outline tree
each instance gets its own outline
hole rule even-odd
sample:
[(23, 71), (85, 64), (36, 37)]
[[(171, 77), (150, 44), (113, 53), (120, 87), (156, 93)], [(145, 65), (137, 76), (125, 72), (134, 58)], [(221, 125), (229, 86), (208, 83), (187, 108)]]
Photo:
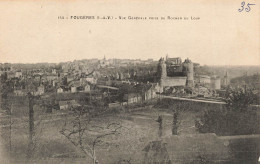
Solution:
[(256, 111), (250, 109), (250, 105), (255, 101), (255, 96), (251, 90), (247, 89), (243, 89), (233, 90), (229, 88), (226, 94), (226, 101), (227, 105), (222, 108), (218, 109), (213, 109), (205, 111), (203, 116), (201, 116), (200, 120), (195, 121), (195, 125), (199, 132), (204, 133), (215, 133), (218, 135), (243, 135), (254, 134), (259, 133), (260, 129), (258, 117)]
[(135, 88), (131, 85), (127, 84), (123, 84), (119, 87), (118, 94), (118, 99), (121, 103), (124, 102), (124, 96), (125, 94), (134, 93), (135, 92)]
[(166, 123), (166, 124), (171, 126), (172, 131), (172, 135), (177, 135), (181, 120), (180, 122), (180, 120), (181, 112), (182, 114), (185, 109), (185, 107), (190, 108), (186, 106), (189, 105), (181, 101), (174, 101), (171, 99), (159, 99), (157, 102), (157, 106), (160, 108), (166, 109), (168, 112), (172, 112), (172, 116), (173, 116), (172, 122)]
[(175, 113), (174, 111), (173, 117), (172, 130), (172, 135), (177, 135), (178, 133), (178, 117), (179, 113), (176, 111)]
[(157, 120), (156, 120), (159, 124), (158, 136), (161, 137), (162, 135), (162, 131), (163, 127), (162, 126), (163, 120), (162, 115), (159, 115)]
[(249, 105), (253, 104), (253, 103), (256, 99), (256, 95), (254, 95), (251, 89), (246, 89), (241, 88), (236, 90), (231, 90), (233, 89), (228, 88), (226, 92), (226, 98), (225, 100), (227, 104), (227, 108), (232, 110), (239, 111), (246, 111), (248, 109)]
[(176, 135), (178, 134), (178, 130), (180, 123), (179, 116), (180, 118), (180, 113), (184, 110), (183, 107), (183, 102), (178, 102), (178, 105), (177, 103), (175, 107), (176, 108), (172, 107), (173, 115), (172, 130), (172, 135)]
[(28, 95), (29, 103), (29, 139), (28, 152), (27, 157), (30, 158), (32, 157), (33, 152), (33, 148), (34, 142), (33, 144), (34, 128), (34, 108), (33, 110), (34, 102), (34, 97), (29, 91)]
[(41, 124), (44, 119), (45, 114), (45, 110), (42, 114), (38, 109), (35, 114), (35, 112), (34, 107), (37, 105), (42, 108), (43, 106), (45, 109), (45, 105), (41, 99), (41, 97), (39, 96), (35, 96), (28, 92), (28, 101), (29, 111), (28, 113), (29, 117), (28, 121), (29, 135), (29, 139), (27, 153), (27, 158), (31, 159), (32, 158), (34, 157), (40, 138), (42, 134), (42, 128), (43, 130), (42, 124)]
[(98, 125), (93, 120), (93, 124), (92, 122), (93, 116), (94, 118), (93, 112), (90, 106), (79, 106), (81, 107), (76, 107), (71, 109), (71, 113), (72, 117), (67, 117), (60, 133), (66, 137), (74, 146), (78, 148), (86, 155), (92, 159), (93, 163), (94, 164), (98, 162), (97, 158), (96, 153), (97, 148), (102, 144), (108, 145), (112, 144), (106, 138), (120, 134), (120, 129), (124, 127), (120, 123), (116, 122), (108, 122)]

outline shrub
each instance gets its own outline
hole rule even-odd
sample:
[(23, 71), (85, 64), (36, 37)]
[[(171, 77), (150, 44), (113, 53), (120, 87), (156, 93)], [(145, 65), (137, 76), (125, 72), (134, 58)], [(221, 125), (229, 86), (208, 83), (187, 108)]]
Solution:
[(195, 121), (195, 125), (198, 131), (202, 133), (215, 133), (218, 135), (242, 135), (255, 134), (260, 132), (259, 120), (257, 119), (257, 115), (255, 111), (248, 111), (244, 112), (238, 111), (233, 111), (225, 109), (221, 111), (217, 110), (211, 110), (205, 111), (204, 115), (200, 118), (200, 120)]
[(251, 90), (247, 89), (243, 89), (233, 90), (229, 88), (227, 90), (226, 104), (227, 103), (226, 107), (221, 110), (209, 110), (205, 111), (204, 115), (200, 119), (200, 121), (195, 121), (195, 125), (200, 133), (215, 133), (218, 135), (240, 135), (255, 134), (260, 132), (260, 123), (256, 111), (251, 108), (250, 106), (254, 101), (256, 97)]

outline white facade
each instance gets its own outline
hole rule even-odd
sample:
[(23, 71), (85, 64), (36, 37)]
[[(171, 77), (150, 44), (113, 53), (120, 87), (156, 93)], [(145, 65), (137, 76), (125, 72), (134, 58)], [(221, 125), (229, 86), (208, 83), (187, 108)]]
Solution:
[(58, 88), (57, 91), (57, 93), (63, 93), (63, 89), (62, 88)]
[(77, 87), (73, 86), (71, 88), (71, 92), (73, 93), (77, 92)]
[(86, 85), (84, 89), (85, 92), (90, 92), (90, 85)]
[(15, 77), (19, 78), (22, 77), (22, 72), (16, 72), (15, 75)]

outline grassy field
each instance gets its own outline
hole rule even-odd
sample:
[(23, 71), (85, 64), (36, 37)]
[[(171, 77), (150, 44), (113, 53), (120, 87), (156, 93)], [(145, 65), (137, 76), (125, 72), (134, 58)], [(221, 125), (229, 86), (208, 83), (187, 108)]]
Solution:
[[(102, 163), (113, 163), (125, 160), (130, 160), (135, 163), (138, 163), (143, 160), (142, 149), (151, 141), (159, 139), (158, 134), (158, 130), (159, 126), (157, 121), (158, 115), (162, 115), (164, 120), (163, 123), (163, 137), (171, 136), (171, 127), (172, 115), (164, 111), (159, 111), (155, 108), (141, 108), (136, 111), (116, 114), (108, 114), (105, 116), (100, 116), (92, 120), (91, 124), (100, 124), (113, 121), (114, 122), (120, 122), (123, 126), (128, 128), (122, 131), (121, 134), (113, 138), (109, 138), (111, 145), (102, 145), (97, 148), (97, 159)], [(81, 152), (62, 135), (58, 132), (62, 129), (64, 119), (61, 118), (57, 120), (53, 119), (49, 119), (51, 117), (46, 117), (49, 121), (43, 123), (41, 122), (36, 128), (36, 134), (39, 135), (34, 153), (35, 159), (60, 158), (67, 158), (72, 157), (81, 158), (85, 155)], [(18, 121), (21, 123), (12, 125), (11, 149), (12, 153), (11, 152), (12, 159), (20, 161), (26, 160), (26, 151), (28, 143), (28, 130), (27, 119)], [(184, 113), (180, 116), (182, 120), (180, 130), (180, 134), (189, 134), (196, 133), (194, 126), (194, 114)], [(5, 150), (8, 152), (10, 148), (10, 130), (8, 126), (4, 128), (3, 127), (1, 135), (4, 142)], [(82, 161), (89, 161), (87, 156), (85, 160), (83, 157)]]
[[(111, 142), (108, 144), (102, 144), (97, 147), (96, 154), (98, 161), (102, 164), (127, 163), (126, 161), (133, 163), (144, 163), (144, 153), (143, 149), (152, 141), (158, 140), (169, 143), (170, 155), (174, 160), (173, 163), (227, 163), (233, 160), (235, 155), (232, 151), (236, 152), (239, 148), (240, 140), (232, 142), (232, 150), (229, 146), (225, 146), (225, 140), (218, 139), (215, 135), (199, 134), (196, 130), (194, 125), (195, 119), (203, 113), (203, 107), (201, 111), (191, 104), (182, 104), (181, 108), (188, 108), (181, 112), (179, 118), (180, 122), (177, 136), (171, 136), (171, 129), (173, 114), (169, 108), (164, 109), (150, 106), (137, 108), (131, 111), (127, 110), (123, 112), (110, 112), (92, 119), (91, 125), (101, 125), (110, 122), (119, 122), (126, 128), (121, 130), (119, 135), (109, 137), (105, 139)], [(66, 115), (62, 115), (62, 111), (56, 111), (52, 114), (45, 114), (40, 117), (37, 116), (36, 131), (37, 140), (32, 160), (28, 161), (26, 158), (28, 143), (28, 120), (24, 111), (24, 119), (14, 116), (10, 135), (10, 126), (1, 127), (1, 151), (10, 159), (9, 163), (92, 163), (91, 159), (71, 143), (67, 138), (60, 134)], [(157, 121), (159, 114), (163, 117), (163, 131), (161, 139), (158, 135), (159, 125)], [(14, 105), (13, 112), (17, 110), (26, 109), (25, 106)], [(40, 107), (36, 107), (36, 111), (37, 115), (43, 114)], [(8, 118), (0, 120), (8, 126)], [(248, 158), (252, 159), (253, 157), (249, 155)], [(255, 151), (255, 154), (260, 153)]]

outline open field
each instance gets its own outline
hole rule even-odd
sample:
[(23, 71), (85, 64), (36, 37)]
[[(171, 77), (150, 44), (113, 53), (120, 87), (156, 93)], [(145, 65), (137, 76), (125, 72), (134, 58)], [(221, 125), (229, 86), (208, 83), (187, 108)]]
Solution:
[[(256, 158), (259, 154), (260, 149), (256, 139), (248, 141), (245, 139), (237, 139), (227, 142), (227, 138), (220, 138), (213, 134), (199, 134), (196, 130), (194, 124), (195, 119), (203, 113), (204, 108), (210, 108), (210, 106), (201, 107), (201, 111), (198, 111), (198, 106), (190, 104), (182, 104), (184, 108), (188, 108), (181, 113), (179, 118), (180, 122), (177, 136), (172, 136), (171, 133), (173, 114), (169, 109), (163, 109), (151, 106), (140, 107), (130, 111), (128, 110), (116, 112), (112, 111), (103, 115), (93, 118), (90, 123), (93, 125), (101, 125), (110, 122), (119, 122), (126, 128), (121, 130), (119, 135), (107, 137), (111, 144), (102, 144), (97, 147), (96, 154), (98, 161), (102, 164), (127, 163), (124, 161), (129, 161), (132, 163), (144, 163), (145, 152), (142, 150), (152, 141), (158, 140), (162, 142), (167, 142), (170, 155), (173, 159), (172, 163), (229, 163), (232, 161), (238, 161), (234, 163), (246, 163), (250, 164), (256, 162)], [(37, 118), (35, 125), (37, 139), (34, 153), (33, 160), (28, 161), (26, 158), (28, 143), (28, 123), (25, 113), (23, 119), (20, 119), (14, 115), (12, 127), (8, 126), (8, 117), (2, 115), (1, 122), (5, 122), (7, 126), (1, 127), (1, 151), (10, 159), (10, 163), (44, 163), (92, 163), (91, 159), (80, 150), (73, 145), (67, 138), (60, 134), (66, 115), (60, 111), (56, 111), (52, 114), (45, 114)], [(163, 116), (162, 136), (160, 139), (158, 135), (159, 125), (157, 121), (159, 115)], [(12, 112), (22, 109), (26, 109), (26, 107), (15, 107)], [(251, 143), (250, 147), (242, 144), (246, 142)], [(247, 155), (242, 156), (244, 150)], [(40, 111), (40, 108), (35, 109)], [(236, 159), (238, 157), (242, 159)]]

